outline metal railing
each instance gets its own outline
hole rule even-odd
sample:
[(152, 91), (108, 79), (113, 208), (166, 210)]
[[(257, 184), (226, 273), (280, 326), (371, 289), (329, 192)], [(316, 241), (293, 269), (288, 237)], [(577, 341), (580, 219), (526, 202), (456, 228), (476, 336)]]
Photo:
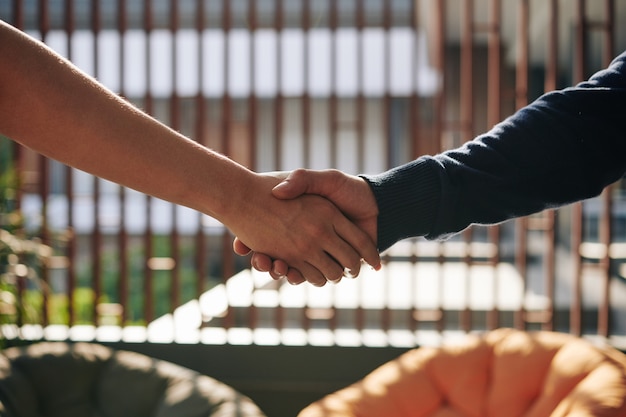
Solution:
[[(335, 167), (352, 173), (381, 171), (425, 154), (463, 144), (544, 92), (577, 83), (608, 64), (625, 46), (626, 1), (544, 0), (395, 0), (377, 1), (191, 0), (97, 1), (14, 0), (0, 3), (0, 18), (44, 41), (118, 93), (182, 133), (256, 170)], [(250, 337), (248, 341), (285, 343), (284, 330), (305, 332), (304, 343), (311, 343), (312, 331), (379, 331), (386, 339), (346, 336), (352, 342), (414, 344), (416, 331), (467, 331), (504, 326), (549, 329), (609, 337), (617, 344), (626, 333), (624, 314), (626, 215), (622, 182), (611, 186), (600, 197), (556, 211), (550, 211), (489, 228), (475, 227), (443, 244), (408, 239), (387, 252), (384, 272), (323, 289), (285, 286), (250, 273), (247, 260), (231, 254), (231, 234), (213, 219), (86, 175), (12, 144), (12, 164), (20, 183), (14, 205), (23, 215), (25, 229), (54, 251), (39, 270), (37, 282), (26, 278), (21, 257), (7, 257), (3, 266), (18, 300), (34, 300), (28, 315), (23, 308), (5, 310), (4, 318), (20, 326), (32, 322), (44, 330), (58, 324), (69, 329), (81, 324), (126, 326), (159, 323), (192, 305), (194, 318), (170, 322), (227, 342), (229, 329), (279, 331)], [(390, 332), (404, 332), (400, 339), (389, 338)]]

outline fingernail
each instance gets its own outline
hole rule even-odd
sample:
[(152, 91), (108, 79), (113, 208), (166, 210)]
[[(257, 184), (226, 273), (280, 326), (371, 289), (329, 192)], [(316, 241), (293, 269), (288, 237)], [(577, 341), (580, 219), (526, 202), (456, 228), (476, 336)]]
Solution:
[(274, 186), (273, 190), (277, 190), (282, 188), (286, 186), (287, 183), (284, 181), (282, 181), (279, 183), (275, 186)]
[(286, 277), (286, 275), (282, 274), (279, 272), (275, 270), (274, 269), (273, 273), (277, 278), (275, 279), (279, 280), (287, 278)]

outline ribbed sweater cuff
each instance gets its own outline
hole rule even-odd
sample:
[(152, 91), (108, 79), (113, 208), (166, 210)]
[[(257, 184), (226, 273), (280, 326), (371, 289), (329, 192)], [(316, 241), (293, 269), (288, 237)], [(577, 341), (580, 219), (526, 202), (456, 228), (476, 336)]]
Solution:
[(398, 241), (409, 237), (426, 236), (432, 228), (433, 221), (436, 217), (440, 198), (440, 183), (437, 172), (432, 164), (437, 164), (431, 157), (423, 157), (414, 161), (377, 175), (361, 175), (370, 185), (377, 201), (379, 212), (377, 224), (378, 228), (378, 249), (382, 252)]

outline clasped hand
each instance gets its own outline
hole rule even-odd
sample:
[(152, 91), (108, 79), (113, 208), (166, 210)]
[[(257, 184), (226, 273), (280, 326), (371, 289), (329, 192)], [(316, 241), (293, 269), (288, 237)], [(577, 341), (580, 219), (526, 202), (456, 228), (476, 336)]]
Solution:
[[(280, 210), (284, 215), (281, 227), (287, 227), (290, 238), (286, 241), (275, 243), (270, 253), (264, 249), (256, 251), (241, 234), (237, 234), (233, 246), (235, 252), (241, 256), (253, 252), (251, 261), (254, 268), (262, 272), (269, 272), (274, 279), (286, 278), (291, 284), (299, 284), (305, 281), (317, 286), (324, 286), (328, 281), (337, 282), (344, 276), (356, 277), (360, 273), (361, 262), (365, 262), (375, 269), (380, 269), (380, 258), (376, 246), (378, 208), (370, 187), (363, 179), (335, 170), (316, 171), (299, 169), (289, 173), (264, 174), (275, 180), (282, 180), (271, 190), (276, 203), (290, 203), (290, 210)], [(283, 236), (277, 229), (272, 236)]]

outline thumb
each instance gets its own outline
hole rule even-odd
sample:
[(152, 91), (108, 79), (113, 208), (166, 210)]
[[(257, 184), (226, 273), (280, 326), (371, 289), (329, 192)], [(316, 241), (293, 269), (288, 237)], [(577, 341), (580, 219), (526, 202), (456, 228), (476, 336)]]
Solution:
[(276, 198), (288, 200), (296, 198), (303, 194), (309, 192), (309, 184), (308, 177), (305, 169), (296, 169), (289, 174), (286, 178), (272, 189), (272, 193)]
[(234, 241), (233, 242), (233, 251), (237, 254), (241, 256), (245, 256), (251, 252), (251, 249), (244, 244), (239, 238), (235, 237)]

